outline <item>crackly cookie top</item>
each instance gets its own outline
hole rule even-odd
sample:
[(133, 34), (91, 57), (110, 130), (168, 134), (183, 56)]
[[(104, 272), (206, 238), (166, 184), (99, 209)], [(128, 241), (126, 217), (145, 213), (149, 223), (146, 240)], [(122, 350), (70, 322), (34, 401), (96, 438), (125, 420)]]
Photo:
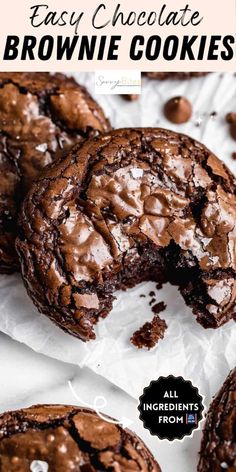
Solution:
[(50, 406), (41, 405), (22, 410), (7, 413), (0, 416), (0, 472), (29, 472), (32, 461), (43, 461), (47, 463), (50, 472), (61, 472), (78, 470), (89, 472), (112, 470), (116, 472), (132, 471), (149, 472), (160, 472), (160, 468), (144, 444), (135, 434), (128, 430), (124, 430), (115, 424), (101, 419), (94, 411), (81, 408), (54, 405)]
[(20, 221), (21, 233), (17, 246), (21, 257), (24, 277), (34, 300), (41, 310), (45, 304), (69, 308), (72, 318), (80, 317), (80, 308), (99, 310), (100, 301), (98, 288), (102, 287), (111, 272), (120, 272), (126, 254), (141, 254), (140, 247), (148, 242), (156, 249), (165, 251), (173, 243), (185, 258), (198, 266), (209, 294), (208, 311), (213, 312), (235, 303), (236, 291), (235, 273), (236, 265), (235, 237), (236, 233), (236, 210), (235, 179), (220, 160), (201, 144), (186, 136), (162, 129), (124, 129), (116, 130), (78, 145), (64, 161), (47, 172), (33, 187), (24, 203)]
[(10, 271), (15, 268), (16, 263), (14, 251), (14, 234), (15, 220), (20, 201), (31, 181), (38, 176), (41, 170), (47, 165), (52, 163), (61, 152), (81, 140), (93, 130), (104, 131), (110, 130), (109, 124), (99, 106), (88, 93), (85, 88), (77, 84), (73, 79), (60, 74), (51, 75), (47, 73), (2, 73), (0, 75), (0, 171), (1, 175), (0, 184), (0, 271)]
[(198, 467), (198, 472), (216, 472), (221, 471), (234, 472), (236, 469), (236, 367), (229, 375), (221, 389), (213, 401), (209, 409), (204, 430), (200, 454), (200, 459)]
[[(106, 131), (109, 127), (102, 111), (88, 93), (85, 88), (79, 85), (71, 78), (58, 74), (52, 75), (45, 73), (0, 73), (0, 132), (1, 140), (6, 146), (2, 153), (9, 153), (8, 160), (17, 160), (19, 169), (27, 181), (37, 176), (39, 171), (53, 160), (52, 156), (57, 150), (67, 145), (71, 145), (78, 140), (78, 133), (81, 137), (90, 129)], [(0, 193), (5, 194), (4, 190), (0, 182)]]

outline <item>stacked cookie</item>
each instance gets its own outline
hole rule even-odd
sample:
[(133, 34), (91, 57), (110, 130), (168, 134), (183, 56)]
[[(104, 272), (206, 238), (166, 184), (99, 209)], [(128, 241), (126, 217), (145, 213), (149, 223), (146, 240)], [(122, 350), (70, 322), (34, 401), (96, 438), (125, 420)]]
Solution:
[(79, 85), (72, 79), (60, 74), (50, 75), (46, 73), (0, 73), (0, 170), (1, 174), (0, 189), (0, 273), (11, 273), (19, 267), (14, 245), (17, 217), (21, 202), (32, 181), (39, 175), (43, 168), (56, 160), (62, 153), (93, 133), (106, 131), (110, 130), (110, 125), (99, 105), (94, 101), (85, 88)]

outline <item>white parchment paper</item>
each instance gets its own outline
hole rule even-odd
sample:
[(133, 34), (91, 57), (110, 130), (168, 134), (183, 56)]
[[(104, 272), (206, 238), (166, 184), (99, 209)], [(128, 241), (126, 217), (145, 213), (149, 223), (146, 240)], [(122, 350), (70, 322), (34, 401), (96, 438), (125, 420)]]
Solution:
[[(20, 276), (15, 274), (11, 276), (0, 276), (0, 330), (37, 351), (62, 361), (87, 366), (123, 389), (137, 399), (146, 385), (160, 375), (177, 374), (190, 379), (199, 387), (207, 402), (223, 381), (230, 368), (236, 365), (236, 324), (231, 322), (217, 330), (204, 330), (196, 321), (190, 309), (186, 307), (177, 289), (168, 284), (158, 292), (153, 283), (144, 283), (126, 292), (118, 293), (112, 313), (104, 320), (99, 323), (96, 329), (97, 340), (86, 344), (64, 333), (50, 322), (45, 316), (39, 314), (28, 297), (22, 283)], [(96, 98), (104, 108), (114, 127), (139, 126), (160, 126), (186, 133), (200, 140), (210, 148), (236, 173), (236, 165), (231, 156), (232, 152), (236, 150), (236, 143), (230, 137), (225, 119), (226, 112), (236, 111), (236, 77), (232, 74), (212, 74), (203, 78), (186, 81), (172, 81), (158, 82), (144, 79), (142, 97), (136, 102), (131, 103), (124, 101), (120, 96), (98, 95)], [(149, 304), (150, 298), (149, 294), (153, 289), (156, 293), (157, 301), (165, 301), (168, 308), (160, 315), (167, 321), (168, 329), (164, 338), (152, 351), (138, 350), (128, 341), (135, 330), (153, 317)], [(188, 123), (180, 126), (174, 126), (165, 119), (162, 113), (163, 105), (167, 99), (177, 95), (183, 95), (189, 98), (194, 107), (193, 119)], [(80, 82), (85, 84), (94, 96), (94, 74), (76, 74)]]

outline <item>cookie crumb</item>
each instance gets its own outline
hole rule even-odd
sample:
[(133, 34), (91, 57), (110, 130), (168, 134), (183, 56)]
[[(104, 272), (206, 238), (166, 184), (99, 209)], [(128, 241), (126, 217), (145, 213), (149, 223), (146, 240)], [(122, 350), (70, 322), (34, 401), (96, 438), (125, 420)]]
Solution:
[(159, 282), (157, 283), (156, 284), (156, 289), (159, 290), (163, 288), (163, 284)]
[(211, 119), (215, 119), (217, 117), (218, 113), (215, 111), (214, 111), (210, 113), (210, 117)]
[(236, 152), (233, 152), (232, 155), (233, 160), (236, 160)]
[(154, 297), (150, 300), (149, 304), (150, 306), (154, 304), (156, 302), (156, 298)]
[(167, 325), (165, 321), (161, 319), (158, 315), (155, 315), (151, 321), (145, 323), (142, 327), (135, 331), (130, 340), (133, 345), (139, 349), (142, 348), (146, 348), (149, 350), (155, 346), (159, 341), (159, 340), (164, 338), (164, 334), (167, 328)]
[(153, 313), (157, 315), (161, 312), (165, 310), (167, 306), (162, 300), (161, 302), (159, 302), (152, 306), (152, 308), (151, 308)]

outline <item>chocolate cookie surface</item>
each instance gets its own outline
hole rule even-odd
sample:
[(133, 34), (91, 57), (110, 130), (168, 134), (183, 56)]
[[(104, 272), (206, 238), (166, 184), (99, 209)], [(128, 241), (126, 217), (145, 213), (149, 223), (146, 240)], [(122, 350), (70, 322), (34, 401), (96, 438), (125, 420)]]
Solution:
[(198, 472), (234, 472), (236, 469), (236, 367), (229, 375), (221, 389), (210, 406), (207, 417), (202, 440), (200, 455), (200, 459), (198, 467)]
[(30, 296), (40, 311), (48, 316), (66, 331), (84, 340), (93, 339), (95, 335), (93, 327), (101, 317), (105, 317), (112, 308), (114, 290), (133, 286), (144, 280), (153, 280), (162, 283), (169, 281), (178, 285), (185, 300), (204, 327), (218, 327), (235, 316), (236, 292), (236, 195), (235, 179), (223, 163), (204, 146), (189, 137), (166, 130), (165, 129), (121, 129), (96, 137), (76, 146), (64, 160), (52, 166), (32, 187), (23, 205), (19, 223), (20, 233), (16, 243), (21, 262), (23, 278)]
[[(47, 463), (49, 472), (64, 472), (75, 471), (91, 472), (108, 470), (118, 472), (130, 471), (149, 472), (162, 472), (151, 453), (140, 439), (131, 431), (101, 419), (94, 411), (78, 407), (57, 405), (38, 405), (30, 408), (6, 413), (0, 416), (0, 472), (28, 472), (32, 469), (34, 461), (41, 461)], [(42, 470), (36, 468), (32, 470)]]
[(63, 149), (67, 149), (87, 135), (93, 130), (107, 131), (111, 128), (101, 109), (88, 93), (85, 88), (77, 84), (72, 78), (68, 78), (62, 74), (50, 75), (46, 73), (0, 73), (0, 215), (0, 272), (7, 273), (16, 270), (18, 263), (14, 247), (16, 220), (18, 210), (22, 197), (32, 181), (44, 167), (52, 162)]

